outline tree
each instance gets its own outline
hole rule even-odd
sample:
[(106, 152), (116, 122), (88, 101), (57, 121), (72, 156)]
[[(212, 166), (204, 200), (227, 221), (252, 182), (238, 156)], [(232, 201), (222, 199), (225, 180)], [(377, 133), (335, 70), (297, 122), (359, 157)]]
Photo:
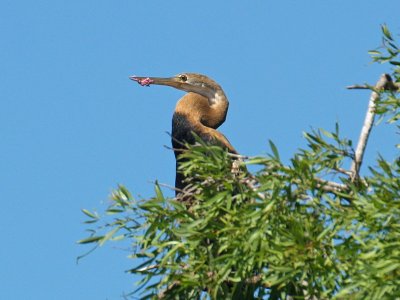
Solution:
[(365, 148), (376, 115), (386, 120), (386, 127), (400, 119), (400, 99), (397, 92), (400, 88), (400, 51), (387, 27), (382, 25), (383, 45), (381, 51), (370, 51), (374, 61), (380, 63), (388, 62), (394, 67), (392, 75), (383, 74), (375, 86), (355, 85), (349, 89), (363, 88), (372, 90), (368, 110), (359, 140), (353, 150), (353, 142), (340, 136), (339, 123), (331, 133), (322, 129), (303, 134), (309, 146), (295, 153), (288, 164), (284, 164), (275, 145), (270, 141), (271, 154), (265, 157), (239, 157), (242, 165), (257, 165), (259, 170), (253, 174), (247, 171), (232, 172), (232, 162), (239, 158), (218, 147), (206, 145), (200, 141), (180, 155), (185, 159), (181, 167), (186, 176), (191, 178), (191, 186), (185, 192), (190, 204), (164, 197), (160, 184), (155, 183), (155, 196), (150, 199), (136, 200), (125, 187), (119, 186), (111, 195), (111, 203), (104, 216), (84, 210), (90, 224), (100, 223), (82, 243), (94, 243), (99, 246), (110, 240), (128, 240), (132, 245), (132, 256), (136, 265), (129, 272), (142, 275), (142, 280), (138, 283), (142, 298), (190, 299), (393, 299), (400, 296), (400, 156), (395, 157), (391, 163), (378, 155), (375, 166), (368, 166), (368, 172), (360, 173)]

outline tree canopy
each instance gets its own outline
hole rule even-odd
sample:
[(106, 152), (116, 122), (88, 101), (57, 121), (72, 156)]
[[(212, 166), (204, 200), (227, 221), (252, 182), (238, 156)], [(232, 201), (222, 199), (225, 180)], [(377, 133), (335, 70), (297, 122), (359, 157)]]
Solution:
[[(368, 109), (359, 140), (354, 142), (341, 136), (339, 123), (332, 133), (320, 128), (303, 134), (308, 146), (295, 152), (288, 163), (283, 162), (274, 143), (270, 142), (270, 155), (251, 157), (232, 155), (220, 147), (207, 145), (200, 140), (180, 155), (185, 159), (180, 168), (190, 180), (190, 185), (183, 191), (185, 200), (164, 197), (161, 184), (155, 183), (155, 195), (149, 199), (135, 199), (123, 185), (113, 191), (110, 205), (102, 216), (95, 212), (84, 211), (92, 228), (89, 237), (79, 241), (83, 244), (93, 243), (98, 247), (109, 241), (127, 240), (131, 245), (131, 255), (134, 265), (128, 272), (141, 275), (135, 295), (140, 294), (142, 299), (154, 298), (177, 299), (393, 299), (400, 296), (400, 156), (388, 160), (379, 155), (373, 165), (363, 165), (364, 172), (360, 172), (369, 135), (376, 116), (385, 121), (382, 126), (395, 126), (400, 116), (400, 99), (398, 95), (400, 80), (399, 48), (387, 27), (382, 25), (383, 43), (379, 50), (369, 51), (375, 63), (389, 63), (392, 67), (391, 74), (382, 75), (376, 85), (353, 85), (350, 89), (371, 89), (371, 95)], [(239, 171), (232, 171), (232, 162), (240, 165)], [(253, 173), (246, 169), (251, 166)]]

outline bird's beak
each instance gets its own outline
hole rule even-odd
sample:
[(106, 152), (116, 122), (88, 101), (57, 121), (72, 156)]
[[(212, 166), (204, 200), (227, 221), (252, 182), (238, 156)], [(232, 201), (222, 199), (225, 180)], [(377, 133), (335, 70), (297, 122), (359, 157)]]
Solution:
[(160, 85), (164, 85), (174, 87), (180, 90), (183, 83), (178, 81), (179, 80), (175, 77), (164, 78), (156, 77), (146, 77), (134, 76), (130, 76), (129, 78), (134, 81), (138, 82), (140, 85), (145, 86), (150, 86), (151, 84)]

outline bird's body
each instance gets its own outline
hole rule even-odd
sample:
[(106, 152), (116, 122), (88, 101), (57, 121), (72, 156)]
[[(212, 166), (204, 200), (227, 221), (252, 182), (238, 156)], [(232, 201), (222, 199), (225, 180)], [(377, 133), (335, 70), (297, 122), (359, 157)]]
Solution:
[(227, 108), (221, 107), (217, 110), (212, 111), (209, 106), (207, 98), (198, 94), (192, 93), (188, 93), (178, 101), (173, 115), (172, 124), (172, 145), (174, 150), (176, 161), (176, 176), (175, 185), (178, 190), (182, 190), (185, 186), (183, 175), (178, 171), (179, 163), (178, 156), (184, 148), (184, 143), (195, 144), (195, 134), (205, 142), (209, 144), (215, 144), (227, 148), (230, 152), (237, 153), (223, 134), (216, 130), (223, 122), (226, 116)]
[(178, 192), (182, 190), (185, 186), (184, 177), (178, 170), (179, 162), (178, 156), (184, 148), (184, 143), (195, 144), (195, 134), (208, 144), (220, 145), (232, 153), (237, 153), (225, 136), (216, 129), (225, 121), (229, 105), (228, 99), (220, 86), (213, 80), (204, 75), (193, 73), (185, 73), (169, 78), (141, 77), (134, 76), (130, 78), (136, 81), (142, 85), (147, 85), (154, 84), (171, 86), (188, 92), (177, 102), (172, 121), (172, 144), (176, 159), (176, 179), (175, 184)]

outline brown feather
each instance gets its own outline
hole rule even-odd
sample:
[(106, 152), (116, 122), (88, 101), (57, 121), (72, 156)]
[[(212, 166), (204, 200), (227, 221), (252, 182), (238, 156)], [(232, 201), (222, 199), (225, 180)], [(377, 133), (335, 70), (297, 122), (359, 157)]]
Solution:
[(227, 148), (230, 153), (237, 153), (226, 137), (216, 129), (225, 121), (228, 103), (209, 105), (209, 100), (205, 97), (195, 93), (188, 93), (181, 98), (176, 105), (175, 112), (184, 116), (191, 125), (197, 135), (208, 135), (218, 144)]

